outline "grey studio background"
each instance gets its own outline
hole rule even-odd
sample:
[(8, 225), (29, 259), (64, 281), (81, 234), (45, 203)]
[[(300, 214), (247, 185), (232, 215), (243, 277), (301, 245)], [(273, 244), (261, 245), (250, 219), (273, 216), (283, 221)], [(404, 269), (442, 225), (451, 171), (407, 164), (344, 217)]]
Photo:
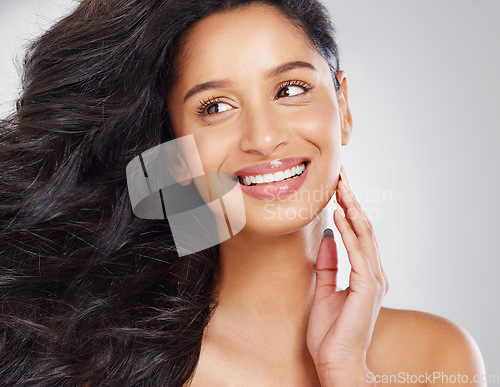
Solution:
[[(327, 5), (336, 25), (341, 58), (341, 68), (347, 72), (354, 129), (350, 144), (343, 149), (343, 162), (350, 176), (354, 191), (373, 224), (381, 252), (383, 264), (392, 285), (383, 304), (388, 307), (426, 311), (451, 319), (472, 334), (482, 351), (488, 374), (500, 375), (500, 312), (497, 298), (500, 294), (500, 255), (498, 251), (500, 207), (498, 203), (499, 187), (498, 181), (500, 126), (500, 0), (327, 0)], [(21, 63), (23, 45), (76, 5), (74, 0), (0, 0), (0, 115), (4, 116), (13, 109), (18, 89), (18, 75), (15, 65)], [(345, 251), (339, 242), (343, 277), (342, 285), (347, 286), (348, 265)]]

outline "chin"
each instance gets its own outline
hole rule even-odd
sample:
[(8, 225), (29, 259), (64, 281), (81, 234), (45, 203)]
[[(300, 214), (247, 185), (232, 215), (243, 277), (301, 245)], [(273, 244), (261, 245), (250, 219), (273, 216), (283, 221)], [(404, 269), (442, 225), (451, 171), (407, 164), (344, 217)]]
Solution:
[(260, 235), (275, 236), (291, 233), (299, 230), (305, 227), (315, 219), (320, 214), (324, 207), (315, 202), (305, 203), (301, 206), (286, 206), (282, 204), (273, 202), (269, 202), (262, 207), (259, 211), (247, 211), (246, 216), (246, 224), (242, 231)]

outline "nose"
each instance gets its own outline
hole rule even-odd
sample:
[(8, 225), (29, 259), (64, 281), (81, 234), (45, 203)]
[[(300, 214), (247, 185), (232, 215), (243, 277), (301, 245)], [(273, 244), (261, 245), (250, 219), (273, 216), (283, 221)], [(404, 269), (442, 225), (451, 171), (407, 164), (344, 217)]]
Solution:
[(277, 148), (289, 142), (290, 138), (290, 134), (286, 127), (283, 117), (271, 106), (263, 104), (247, 109), (244, 115), (242, 132), (240, 140), (240, 148), (246, 152), (268, 156), (273, 154)]

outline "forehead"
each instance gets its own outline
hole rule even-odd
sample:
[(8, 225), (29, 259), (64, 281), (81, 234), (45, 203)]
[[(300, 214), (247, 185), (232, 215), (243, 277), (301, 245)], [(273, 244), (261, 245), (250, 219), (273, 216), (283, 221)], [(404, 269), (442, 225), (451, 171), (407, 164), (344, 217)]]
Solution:
[(308, 36), (300, 26), (271, 5), (255, 5), (222, 12), (211, 15), (195, 24), (184, 38), (176, 62), (178, 81), (182, 82), (186, 77), (198, 81), (220, 77), (225, 78), (228, 74), (247, 76), (256, 71), (264, 71), (277, 64), (295, 60), (302, 60), (312, 62), (325, 61), (313, 46)]

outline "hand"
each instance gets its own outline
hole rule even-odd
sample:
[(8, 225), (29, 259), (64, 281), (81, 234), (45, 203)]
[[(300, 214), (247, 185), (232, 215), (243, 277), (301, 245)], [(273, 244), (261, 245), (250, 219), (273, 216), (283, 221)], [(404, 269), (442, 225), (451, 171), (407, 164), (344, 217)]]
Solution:
[(307, 329), (307, 344), (317, 370), (322, 386), (337, 385), (366, 385), (366, 374), (369, 370), (366, 365), (366, 356), (382, 301), (388, 289), (388, 282), (381, 266), (378, 247), (372, 227), (350, 189), (350, 183), (342, 166), (341, 175), (337, 188), (336, 198), (347, 217), (342, 216), (337, 208), (334, 212), (334, 221), (346, 248), (352, 269), (350, 274), (349, 287), (342, 291), (337, 291), (337, 281), (338, 264), (336, 243), (333, 237), (325, 237), (321, 242), (316, 263), (316, 286)]

